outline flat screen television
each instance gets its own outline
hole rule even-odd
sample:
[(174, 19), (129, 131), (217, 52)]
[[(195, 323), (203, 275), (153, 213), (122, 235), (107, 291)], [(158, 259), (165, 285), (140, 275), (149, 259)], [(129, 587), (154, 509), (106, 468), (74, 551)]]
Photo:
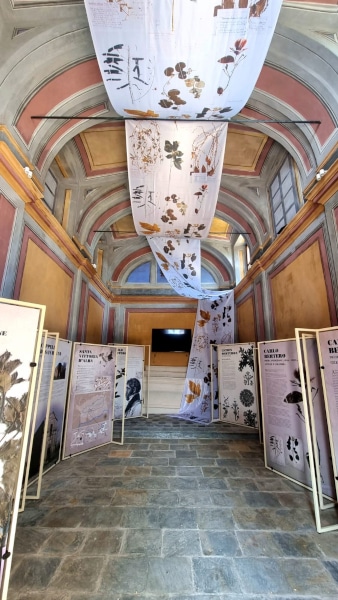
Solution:
[(166, 329), (152, 329), (152, 343), (151, 348), (152, 352), (190, 352), (192, 338), (191, 329)]

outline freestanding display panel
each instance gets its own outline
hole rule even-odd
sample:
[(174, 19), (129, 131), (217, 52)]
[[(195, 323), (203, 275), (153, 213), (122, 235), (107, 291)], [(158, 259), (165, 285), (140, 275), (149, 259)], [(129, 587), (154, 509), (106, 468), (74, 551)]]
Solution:
[(20, 501), (21, 490), (27, 447), (29, 427), (32, 414), (33, 397), (37, 371), (36, 367), (38, 362), (45, 311), (45, 306), (30, 304), (12, 300), (0, 299), (0, 399), (1, 403), (0, 420), (0, 462), (1, 466), (0, 483), (2, 491), (0, 506), (1, 564), (1, 574), (0, 587), (2, 600), (6, 600), (17, 519)]

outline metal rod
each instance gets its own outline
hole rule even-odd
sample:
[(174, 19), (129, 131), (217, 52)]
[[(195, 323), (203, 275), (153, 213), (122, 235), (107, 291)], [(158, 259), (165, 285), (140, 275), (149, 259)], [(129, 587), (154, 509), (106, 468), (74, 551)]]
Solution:
[[(213, 121), (233, 123), (239, 124), (262, 123), (291, 124), (321, 124), (321, 120), (285, 120), (263, 119), (218, 119)], [(127, 120), (140, 120), (135, 118), (106, 117), (84, 116), (56, 116), (34, 115), (30, 119), (41, 119), (56, 120), (60, 119), (75, 120), (93, 120), (114, 121), (123, 122)], [(143, 120), (167, 121), (169, 119), (153, 118), (148, 117)], [(190, 122), (210, 121), (210, 119), (189, 119)]]
[[(113, 230), (109, 229), (111, 230), (93, 230), (94, 233), (98, 232), (103, 233), (112, 233), (127, 234), (136, 233), (136, 231), (135, 230), (131, 231), (119, 231)], [(237, 232), (230, 232), (222, 234), (223, 233), (209, 231), (209, 234), (216, 235), (225, 235), (223, 236), (230, 235), (250, 234), (250, 232), (243, 231)], [(144, 233), (143, 235), (146, 237)], [(167, 237), (169, 236), (164, 236)]]

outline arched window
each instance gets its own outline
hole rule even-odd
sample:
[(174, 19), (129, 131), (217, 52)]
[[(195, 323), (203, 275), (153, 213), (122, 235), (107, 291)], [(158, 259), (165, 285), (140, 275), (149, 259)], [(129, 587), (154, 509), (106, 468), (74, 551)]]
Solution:
[(151, 261), (145, 262), (138, 266), (132, 271), (130, 273), (128, 277), (126, 282), (129, 283), (141, 283), (143, 284), (150, 283), (151, 266), (151, 262), (149, 262)]

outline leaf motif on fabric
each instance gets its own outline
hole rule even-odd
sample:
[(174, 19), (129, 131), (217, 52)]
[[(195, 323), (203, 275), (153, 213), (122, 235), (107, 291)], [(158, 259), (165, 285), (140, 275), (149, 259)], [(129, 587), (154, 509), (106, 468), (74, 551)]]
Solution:
[(193, 381), (194, 380), (189, 380), (189, 388), (190, 390), (195, 396), (199, 396), (201, 393), (201, 388), (200, 384)]
[(168, 262), (165, 256), (159, 252), (156, 252), (156, 254), (159, 258), (159, 259), (165, 263), (169, 263)]
[(156, 224), (151, 224), (144, 222), (139, 222), (140, 226), (145, 230), (150, 233), (159, 232), (161, 231), (160, 227)]
[(210, 319), (210, 315), (209, 311), (200, 310), (200, 315), (204, 320), (209, 321)]

